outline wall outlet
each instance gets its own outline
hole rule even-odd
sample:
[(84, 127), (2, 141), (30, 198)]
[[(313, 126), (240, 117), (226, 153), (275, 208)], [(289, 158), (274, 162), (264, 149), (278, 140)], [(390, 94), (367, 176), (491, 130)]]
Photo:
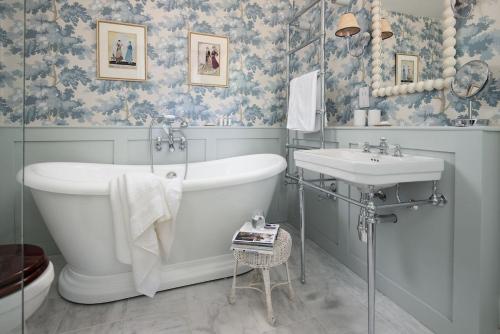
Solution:
[(358, 97), (359, 101), (358, 100), (359, 108), (369, 108), (369, 88), (370, 87), (367, 86), (359, 88), (359, 93)]

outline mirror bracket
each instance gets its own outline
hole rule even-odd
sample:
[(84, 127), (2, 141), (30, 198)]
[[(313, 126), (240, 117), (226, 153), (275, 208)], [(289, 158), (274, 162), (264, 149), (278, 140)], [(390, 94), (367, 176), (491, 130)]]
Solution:
[(431, 80), (420, 81), (415, 83), (392, 86), (382, 87), (382, 58), (381, 15), (381, 0), (372, 0), (372, 7), (371, 11), (372, 15), (372, 95), (382, 97), (396, 95), (401, 95), (434, 90), (441, 90), (450, 87), (456, 72), (455, 68), (456, 62), (455, 56), (456, 52), (455, 46), (456, 42), (455, 16), (450, 4), (450, 0), (442, 0), (444, 4), (444, 9), (442, 21), (443, 29), (443, 71), (442, 78)]
[[(474, 7), (474, 2), (471, 0), (450, 0), (450, 4), (456, 18), (464, 19), (471, 18)], [(464, 12), (462, 15), (462, 11)]]

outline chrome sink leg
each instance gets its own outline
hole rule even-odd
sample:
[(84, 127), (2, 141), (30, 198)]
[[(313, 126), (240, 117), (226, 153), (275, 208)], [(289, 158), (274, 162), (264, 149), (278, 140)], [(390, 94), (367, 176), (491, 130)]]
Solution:
[[(357, 228), (358, 236), (359, 240), (365, 243), (367, 242), (367, 237), (366, 216), (366, 210), (363, 206), (363, 208), (360, 208), (360, 212), (358, 218), (358, 223)], [(365, 206), (367, 203), (367, 194), (365, 193), (361, 193), (360, 199), (360, 203), (364, 204)]]
[(376, 240), (375, 233), (375, 223), (368, 223), (367, 229), (368, 239), (367, 251), (368, 259), (368, 334), (375, 334), (375, 244)]
[(301, 245), (301, 281), (304, 285), (305, 281), (305, 210), (304, 195), (303, 174), (303, 170), (301, 170), (298, 183), (299, 202), (300, 218), (300, 223)]
[(365, 219), (366, 219), (367, 235), (367, 264), (368, 298), (368, 334), (375, 334), (375, 267), (375, 258), (376, 236), (375, 234), (376, 230), (375, 226), (376, 222), (375, 214), (376, 210), (373, 200), (374, 196), (373, 188), (371, 188), (369, 193)]

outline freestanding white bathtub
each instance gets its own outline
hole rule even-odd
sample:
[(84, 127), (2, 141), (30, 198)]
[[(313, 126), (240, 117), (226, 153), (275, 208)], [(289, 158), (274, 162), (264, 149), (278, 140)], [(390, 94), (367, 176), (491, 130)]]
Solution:
[[(134, 287), (130, 266), (118, 262), (115, 255), (113, 227), (108, 185), (113, 177), (132, 171), (149, 173), (149, 166), (52, 162), (33, 164), (25, 167), (25, 185), (30, 188), (37, 206), (51, 234), (67, 262), (59, 277), (59, 292), (65, 298), (71, 301), (88, 304), (113, 301), (138, 295)], [(258, 154), (190, 164), (187, 178), (184, 182), (183, 195), (177, 221), (175, 238), (169, 258), (163, 267), (161, 290), (232, 276), (233, 260), (229, 245), (233, 234), (256, 209), (268, 210), (281, 172), (285, 169), (286, 163), (283, 157), (271, 154)], [(182, 177), (184, 172), (184, 164), (155, 166), (155, 174), (165, 175), (172, 170)]]

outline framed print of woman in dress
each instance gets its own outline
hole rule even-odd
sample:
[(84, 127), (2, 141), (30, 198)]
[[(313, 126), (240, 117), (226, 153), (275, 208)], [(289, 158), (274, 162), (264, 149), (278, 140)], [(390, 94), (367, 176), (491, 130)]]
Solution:
[(228, 39), (227, 37), (201, 33), (190, 32), (188, 40), (189, 45), (188, 52), (188, 83), (191, 85), (205, 86), (228, 87)]
[(141, 25), (103, 20), (97, 20), (97, 79), (114, 80), (141, 81), (145, 81), (147, 77), (147, 61), (146, 57), (147, 37), (147, 26)]

